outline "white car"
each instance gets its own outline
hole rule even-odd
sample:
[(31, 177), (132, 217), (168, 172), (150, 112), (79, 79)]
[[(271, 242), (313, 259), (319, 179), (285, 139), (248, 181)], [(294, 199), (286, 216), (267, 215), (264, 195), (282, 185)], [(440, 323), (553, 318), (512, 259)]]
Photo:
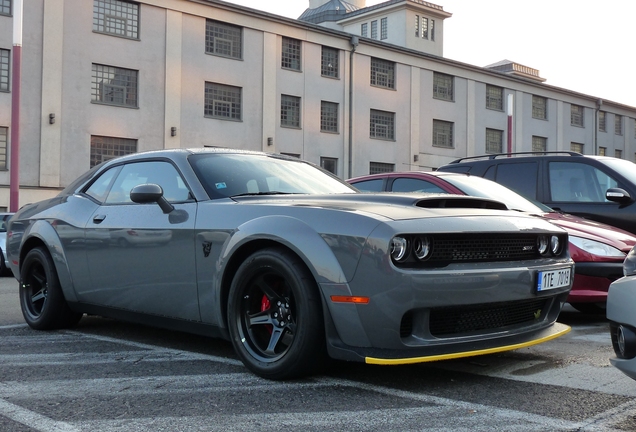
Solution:
[(612, 342), (616, 357), (609, 360), (612, 364), (631, 378), (636, 379), (636, 316), (633, 312), (636, 308), (636, 247), (627, 255), (623, 266), (624, 276), (611, 284), (609, 290), (607, 300), (607, 317), (610, 322), (610, 330)]

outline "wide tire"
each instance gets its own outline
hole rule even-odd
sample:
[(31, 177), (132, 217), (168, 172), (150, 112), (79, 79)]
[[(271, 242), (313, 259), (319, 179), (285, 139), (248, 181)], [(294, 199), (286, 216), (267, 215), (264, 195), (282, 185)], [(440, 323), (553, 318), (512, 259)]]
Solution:
[(81, 319), (82, 315), (71, 310), (64, 297), (53, 261), (49, 253), (45, 248), (37, 247), (28, 252), (22, 264), (20, 281), (20, 300), (22, 312), (25, 320), (30, 327), (40, 330), (48, 330), (72, 327)]
[(279, 380), (295, 378), (319, 372), (326, 363), (326, 344), (321, 302), (316, 282), (304, 264), (296, 255), (282, 248), (270, 248), (258, 251), (245, 260), (237, 271), (230, 288), (228, 304), (228, 325), (232, 343), (238, 355), (247, 368), (257, 375), (268, 379)]

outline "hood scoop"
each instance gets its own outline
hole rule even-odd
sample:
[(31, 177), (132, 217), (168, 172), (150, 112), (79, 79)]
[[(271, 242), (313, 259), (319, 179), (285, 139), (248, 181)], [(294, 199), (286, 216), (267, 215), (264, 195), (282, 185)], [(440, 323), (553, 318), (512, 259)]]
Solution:
[(476, 209), (508, 210), (505, 204), (498, 201), (480, 198), (463, 196), (450, 196), (446, 197), (439, 197), (420, 200), (415, 204), (417, 207), (433, 209), (434, 208), (453, 208)]

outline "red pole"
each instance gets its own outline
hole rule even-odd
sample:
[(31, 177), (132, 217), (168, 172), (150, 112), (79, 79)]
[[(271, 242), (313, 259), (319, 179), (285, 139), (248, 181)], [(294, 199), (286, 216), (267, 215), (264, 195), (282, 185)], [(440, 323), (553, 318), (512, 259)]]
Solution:
[(509, 94), (507, 99), (507, 149), (508, 157), (510, 157), (512, 150), (512, 137), (513, 115), (513, 110), (514, 96), (511, 94)]
[(13, 14), (14, 18), (13, 23), (13, 48), (12, 71), (12, 82), (11, 135), (10, 158), (10, 196), (9, 211), (16, 212), (19, 208), (19, 160), (20, 138), (20, 109), (21, 75), (22, 42), (23, 6), (22, 0), (15, 0)]

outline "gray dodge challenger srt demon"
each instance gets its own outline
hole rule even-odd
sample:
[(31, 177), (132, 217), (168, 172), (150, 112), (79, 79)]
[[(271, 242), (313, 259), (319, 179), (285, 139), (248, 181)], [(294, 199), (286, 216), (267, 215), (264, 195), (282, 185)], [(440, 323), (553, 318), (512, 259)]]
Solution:
[(85, 313), (228, 339), (247, 368), (265, 379), (286, 379), (318, 373), (329, 358), (378, 364), (407, 364), (498, 352), (537, 344), (567, 333), (569, 327), (555, 322), (572, 285), (573, 261), (569, 258), (567, 233), (543, 220), (513, 212), (497, 201), (463, 196), (415, 194), (364, 194), (313, 164), (285, 156), (247, 151), (208, 148), (153, 151), (112, 159), (93, 168), (51, 199), (22, 207), (9, 222), (7, 246), (10, 266), (20, 285), (21, 310), (28, 325), (41, 331), (75, 326)]

